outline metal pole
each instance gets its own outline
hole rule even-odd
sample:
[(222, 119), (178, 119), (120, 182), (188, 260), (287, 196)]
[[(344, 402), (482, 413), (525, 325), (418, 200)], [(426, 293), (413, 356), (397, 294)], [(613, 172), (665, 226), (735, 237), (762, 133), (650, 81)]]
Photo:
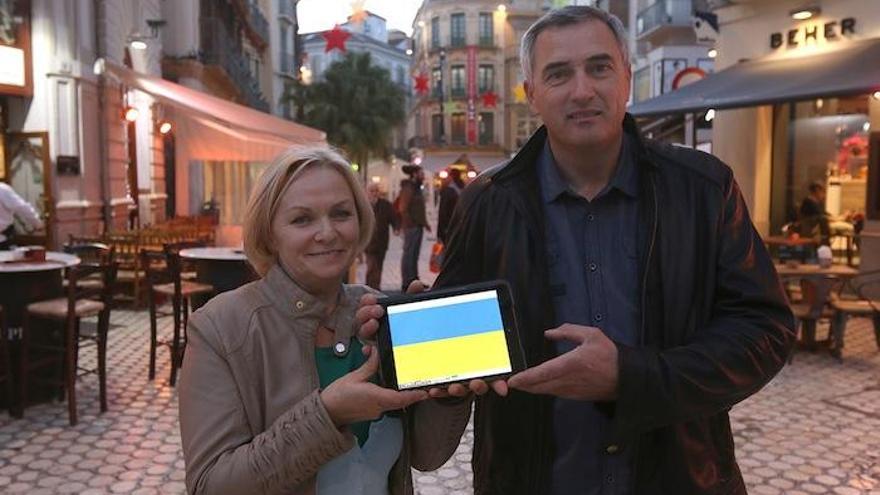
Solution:
[[(98, 111), (98, 121), (97, 130), (100, 186), (102, 206), (103, 232), (109, 232), (112, 228), (112, 215), (110, 177), (106, 134), (107, 136), (106, 99), (105, 95), (106, 87), (106, 79), (104, 73), (97, 75)], [(104, 0), (94, 0), (93, 4), (95, 28), (96, 59), (104, 57), (106, 54), (104, 38), (106, 31), (104, 24), (106, 15)]]
[(440, 78), (439, 85), (440, 99), (439, 103), (440, 115), (440, 123), (439, 132), (440, 144), (446, 144), (445, 131), (445, 117), (444, 108), (445, 98), (444, 83), (443, 85), (444, 78), (446, 55), (445, 49), (441, 49), (439, 57), (440, 57)]

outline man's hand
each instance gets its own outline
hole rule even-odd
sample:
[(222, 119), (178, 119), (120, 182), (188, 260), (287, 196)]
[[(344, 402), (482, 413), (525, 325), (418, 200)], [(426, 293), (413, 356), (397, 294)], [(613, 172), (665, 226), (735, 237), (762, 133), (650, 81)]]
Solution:
[(599, 328), (570, 324), (565, 324), (559, 327), (545, 332), (545, 337), (553, 341), (568, 340), (579, 345), (570, 351), (511, 377), (508, 381), (509, 387), (536, 394), (546, 394), (574, 400), (605, 401), (617, 399), (618, 373), (618, 355), (616, 346)]
[[(429, 395), (435, 398), (450, 397), (463, 397), (471, 393), (482, 395), (488, 392), (490, 388), (503, 397), (508, 394), (508, 387), (506, 381), (501, 379), (492, 381), (491, 386), (483, 380), (476, 379), (470, 381), (467, 387), (462, 384), (451, 384), (446, 389), (437, 387), (429, 389)], [(378, 319), (383, 316), (384, 310), (377, 302), (377, 297), (373, 294), (366, 294), (361, 298), (360, 307), (355, 315), (360, 325), (359, 336), (363, 341), (374, 341), (379, 327)], [(416, 279), (408, 286), (407, 294), (417, 294), (425, 291), (424, 285)]]

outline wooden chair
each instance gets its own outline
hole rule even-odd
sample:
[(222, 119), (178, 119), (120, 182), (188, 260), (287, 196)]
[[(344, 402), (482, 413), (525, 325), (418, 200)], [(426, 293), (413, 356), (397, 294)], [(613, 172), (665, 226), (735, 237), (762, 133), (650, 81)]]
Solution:
[(0, 382), (5, 383), (5, 399), (9, 410), (12, 411), (15, 409), (13, 406), (15, 398), (13, 391), (12, 364), (10, 357), (8, 345), (8, 328), (3, 307), (0, 305)]
[(844, 337), (847, 322), (850, 316), (872, 317), (877, 346), (880, 348), (880, 270), (873, 270), (862, 273), (846, 282), (840, 291), (838, 297), (831, 301), (831, 307), (833, 311), (832, 339), (833, 343), (832, 353), (838, 360), (842, 360), (842, 350), (844, 346)]
[[(117, 295), (123, 295), (133, 301), (135, 306), (140, 306), (143, 302), (143, 289), (144, 283), (139, 260), (139, 255), (141, 248), (141, 238), (137, 232), (128, 232), (108, 235), (107, 243), (115, 249), (115, 257), (119, 267), (117, 281), (120, 286)], [(130, 289), (127, 295), (125, 289)]]
[[(186, 267), (178, 253), (183, 249), (194, 247), (202, 247), (203, 243), (184, 242), (166, 245), (162, 254), (146, 250), (141, 250), (141, 264), (148, 286), (149, 295), (148, 300), (150, 315), (150, 340), (149, 379), (154, 380), (157, 348), (160, 344), (169, 347), (171, 358), (171, 369), (169, 382), (173, 387), (176, 383), (177, 371), (181, 365), (186, 344), (186, 330), (191, 296), (214, 293), (214, 288), (210, 285), (198, 283), (184, 278), (183, 274)], [(158, 317), (171, 316), (173, 320), (173, 332), (171, 340), (167, 341), (158, 339), (157, 324)], [(171, 300), (172, 312), (160, 311), (157, 302), (158, 298)]]
[[(115, 247), (103, 243), (95, 242), (81, 242), (76, 244), (70, 243), (63, 245), (63, 252), (77, 256), (82, 262), (90, 264), (112, 264), (115, 260)], [(94, 287), (100, 287), (103, 283), (101, 273), (97, 273), (92, 276), (85, 279), (81, 279), (78, 283), (81, 285), (91, 285)]]
[[(829, 321), (833, 315), (828, 305), (830, 296), (835, 286), (839, 281), (836, 277), (830, 276), (806, 278), (800, 280), (802, 298), (802, 302), (791, 304), (791, 308), (796, 320), (796, 332), (800, 339), (797, 344), (810, 350), (814, 350), (816, 346), (816, 329), (818, 322), (823, 319)], [(794, 350), (789, 354), (789, 363), (793, 362)]]
[[(99, 396), (101, 413), (107, 410), (106, 390), (106, 351), (113, 286), (117, 268), (115, 263), (82, 263), (67, 269), (67, 280), (66, 297), (32, 303), (26, 307), (22, 329), (19, 390), (18, 399), (23, 409), (27, 402), (29, 373), (37, 369), (52, 366), (62, 370), (62, 377), (56, 380), (48, 379), (50, 383), (63, 386), (66, 392), (70, 425), (75, 425), (77, 421), (77, 411), (75, 387), (77, 377), (80, 371), (87, 373), (97, 373), (99, 382)], [(62, 343), (59, 345), (46, 338), (36, 341), (31, 334), (39, 328), (31, 325), (36, 318), (62, 322), (64, 326)], [(78, 353), (81, 341), (94, 343), (97, 348), (97, 367), (93, 369), (83, 369), (78, 367)], [(80, 334), (80, 322), (83, 317), (98, 316), (97, 330), (93, 336)], [(95, 274), (102, 275), (102, 283), (100, 287), (78, 284), (82, 280)], [(39, 351), (39, 357), (31, 356), (32, 351)]]

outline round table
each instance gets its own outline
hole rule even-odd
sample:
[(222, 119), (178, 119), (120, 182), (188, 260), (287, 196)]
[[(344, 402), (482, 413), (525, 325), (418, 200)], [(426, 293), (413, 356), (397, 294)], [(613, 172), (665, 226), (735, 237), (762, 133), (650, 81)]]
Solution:
[(180, 251), (181, 258), (193, 261), (195, 265), (198, 281), (212, 285), (217, 293), (228, 291), (236, 288), (258, 278), (248, 262), (244, 252), (240, 249), (228, 247), (203, 247), (185, 249)]
[(57, 297), (63, 294), (62, 275), (65, 268), (79, 264), (81, 260), (76, 256), (59, 252), (46, 251), (46, 261), (32, 261), (18, 260), (14, 258), (17, 253), (10, 251), (0, 251), (0, 303), (4, 307), (7, 317), (7, 322), (10, 327), (20, 327), (24, 309), (28, 303)]

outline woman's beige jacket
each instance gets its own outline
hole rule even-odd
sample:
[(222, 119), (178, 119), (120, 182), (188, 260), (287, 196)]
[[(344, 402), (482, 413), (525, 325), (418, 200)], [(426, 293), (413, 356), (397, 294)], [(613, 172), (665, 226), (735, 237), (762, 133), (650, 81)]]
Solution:
[[(355, 315), (361, 295), (370, 290), (363, 286), (343, 286), (343, 294), (331, 318), (324, 318), (325, 305), (299, 287), (277, 264), (260, 280), (215, 297), (189, 318), (188, 340), (179, 388), (180, 427), (186, 467), (186, 485), (190, 494), (312, 494), (315, 490), (315, 476), (322, 465), (352, 448), (356, 439), (349, 430), (335, 428), (321, 401), (314, 353), (316, 328), (322, 324), (335, 332), (336, 340), (348, 339), (358, 331)], [(453, 454), (469, 415), (453, 412), (456, 408), (428, 400), (404, 412), (405, 436), (401, 456), (390, 474), (389, 485), (392, 495), (409, 495), (413, 492), (410, 466), (423, 470), (435, 470)]]

